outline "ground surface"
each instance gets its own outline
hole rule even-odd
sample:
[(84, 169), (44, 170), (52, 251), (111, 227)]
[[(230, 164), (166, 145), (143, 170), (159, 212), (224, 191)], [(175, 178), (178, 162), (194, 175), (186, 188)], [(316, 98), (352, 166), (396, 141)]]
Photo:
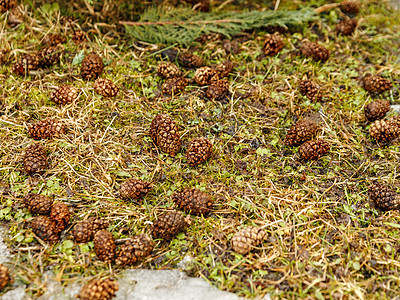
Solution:
[[(1, 66), (2, 92), (0, 167), (0, 219), (10, 232), (6, 241), (14, 255), (11, 266), (14, 282), (6, 291), (21, 285), (26, 286), (26, 292), (34, 298), (46, 292), (45, 272), (51, 270), (62, 285), (85, 281), (100, 276), (114, 276), (124, 270), (99, 261), (93, 251), (93, 243), (75, 245), (68, 230), (62, 235), (61, 242), (52, 247), (40, 244), (26, 224), (32, 217), (20, 201), (30, 191), (54, 196), (56, 200), (66, 202), (73, 212), (71, 224), (90, 215), (97, 215), (110, 221), (109, 229), (117, 240), (148, 232), (152, 221), (163, 212), (175, 208), (170, 194), (182, 187), (195, 187), (210, 193), (215, 201), (214, 211), (208, 216), (192, 217), (191, 225), (168, 244), (158, 240), (152, 255), (134, 267), (148, 269), (178, 268), (185, 256), (184, 270), (191, 276), (201, 276), (220, 289), (248, 297), (262, 296), (268, 293), (281, 298), (392, 298), (399, 293), (400, 217), (398, 211), (383, 212), (373, 207), (367, 195), (368, 186), (377, 179), (398, 189), (399, 144), (377, 145), (369, 135), (363, 109), (373, 98), (360, 86), (360, 79), (368, 73), (379, 74), (391, 80), (395, 88), (379, 97), (391, 100), (392, 105), (399, 104), (400, 15), (381, 1), (363, 1), (357, 30), (352, 37), (337, 36), (333, 29), (344, 14), (337, 8), (322, 13), (318, 21), (297, 31), (284, 33), (285, 47), (276, 57), (262, 56), (262, 47), (266, 34), (263, 30), (248, 32), (229, 40), (216, 40), (204, 44), (196, 43), (189, 49), (204, 58), (210, 66), (229, 58), (237, 65), (229, 78), (232, 95), (225, 101), (209, 101), (204, 98), (199, 87), (193, 82), (181, 96), (167, 97), (160, 92), (161, 80), (154, 71), (161, 59), (158, 53), (168, 46), (136, 43), (107, 20), (90, 14), (90, 5), (79, 9), (75, 6), (63, 7), (60, 13), (80, 18), (76, 22), (89, 32), (90, 41), (78, 47), (70, 40), (71, 29), (59, 24), (60, 14), (56, 6), (24, 3), (25, 22), (14, 27), (9, 26), (4, 14), (1, 25), (1, 46), (11, 49), (10, 61)], [(41, 141), (49, 154), (50, 168), (41, 176), (30, 177), (23, 171), (22, 160), (25, 148), (34, 141), (27, 136), (27, 125), (50, 116), (65, 122), (69, 131), (59, 139)], [(69, 40), (64, 44), (66, 51), (59, 65), (22, 78), (11, 72), (12, 63), (19, 54), (39, 50), (42, 38), (49, 33), (65, 34)], [(323, 126), (317, 136), (330, 142), (331, 151), (316, 162), (299, 161), (298, 148), (284, 146), (283, 141), (290, 126), (303, 116), (311, 116)], [(87, 54), (93, 51), (101, 55), (106, 65), (102, 76), (112, 80), (121, 88), (117, 98), (105, 99), (94, 92), (92, 83), (81, 79), (77, 60), (82, 50)], [(148, 136), (149, 125), (157, 113), (168, 113), (178, 124), (184, 141), (182, 151), (174, 157), (162, 154)], [(239, 255), (232, 250), (230, 240), (237, 230), (248, 225), (262, 226), (268, 232), (267, 239), (248, 255)], [(154, 187), (141, 205), (123, 201), (116, 196), (120, 184), (131, 177), (153, 182)], [(212, 157), (205, 165), (188, 167), (184, 155), (188, 141), (201, 135), (214, 142)], [(318, 41), (332, 51), (330, 59), (324, 64), (299, 56), (297, 49), (303, 38)], [(58, 106), (48, 99), (51, 89), (63, 83), (74, 85), (83, 91), (78, 102), (67, 106)], [(296, 86), (303, 77), (319, 82), (325, 92), (322, 102), (314, 104), (299, 94)], [(228, 3), (223, 9), (232, 10), (248, 6), (242, 1)], [(309, 1), (316, 8), (327, 1)], [(262, 8), (264, 4), (252, 1), (254, 8)], [(188, 69), (186, 75), (191, 79), (195, 71)], [(299, 8), (304, 5), (299, 1), (294, 4)]]

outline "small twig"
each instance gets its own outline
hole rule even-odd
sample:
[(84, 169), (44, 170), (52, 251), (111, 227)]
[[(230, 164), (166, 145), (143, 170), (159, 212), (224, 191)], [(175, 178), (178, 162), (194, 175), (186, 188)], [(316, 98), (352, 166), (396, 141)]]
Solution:
[(316, 13), (321, 13), (327, 10), (329, 10), (340, 6), (342, 4), (340, 3), (330, 3), (332, 4), (327, 4), (317, 8), (315, 10)]

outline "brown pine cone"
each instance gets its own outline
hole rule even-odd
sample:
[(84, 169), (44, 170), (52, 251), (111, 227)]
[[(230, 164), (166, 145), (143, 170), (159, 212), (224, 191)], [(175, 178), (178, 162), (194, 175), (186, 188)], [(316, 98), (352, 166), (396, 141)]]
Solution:
[(104, 68), (104, 65), (102, 60), (97, 54), (91, 53), (84, 58), (81, 65), (81, 75), (83, 79), (88, 80), (92, 80), (98, 78), (99, 76), (102, 72)]
[(375, 76), (371, 75), (363, 78), (363, 88), (367, 91), (373, 93), (382, 93), (388, 90), (392, 89), (393, 85), (390, 81), (380, 76)]
[(325, 61), (329, 58), (330, 54), (330, 51), (324, 47), (318, 44), (318, 42), (312, 42), (306, 41), (301, 44), (300, 49), (301, 52), (303, 56), (310, 57), (316, 61)]
[(59, 121), (52, 119), (44, 119), (46, 120), (39, 121), (32, 125), (28, 128), (28, 132), (30, 137), (36, 140), (47, 139), (57, 138), (64, 134), (65, 132), (65, 128), (63, 124)]
[(118, 265), (131, 265), (141, 260), (150, 255), (153, 250), (154, 246), (154, 242), (148, 235), (144, 234), (139, 234), (128, 240), (122, 245), (117, 254), (116, 263)]
[(366, 105), (364, 109), (365, 115), (368, 121), (372, 122), (373, 121), (384, 118), (389, 110), (390, 110), (390, 102), (387, 100), (381, 99), (377, 99)]
[(47, 46), (56, 46), (60, 44), (62, 44), (66, 42), (66, 38), (57, 34), (48, 34), (47, 37), (46, 35), (42, 41), (42, 45)]
[(175, 211), (170, 211), (160, 216), (153, 224), (151, 231), (152, 236), (157, 239), (163, 239), (167, 242), (171, 240), (187, 226), (186, 220), (182, 213)]
[(51, 209), (50, 216), (50, 218), (54, 220), (55, 222), (55, 227), (56, 231), (60, 232), (66, 229), (70, 219), (70, 212), (68, 207), (65, 203), (59, 202), (55, 202), (57, 203), (54, 203)]
[(62, 85), (57, 88), (57, 89), (53, 90), (51, 94), (50, 99), (57, 104), (61, 104), (64, 105), (66, 104), (71, 103), (78, 99), (79, 94), (79, 90), (76, 88), (72, 86), (68, 85)]
[(323, 156), (324, 155), (329, 152), (330, 148), (330, 144), (323, 140), (311, 140), (304, 143), (299, 147), (299, 151), (300, 157), (303, 160), (316, 160)]
[(9, 10), (13, 9), (16, 5), (16, 0), (0, 0), (0, 13), (2, 14)]
[(152, 187), (151, 183), (143, 181), (139, 179), (130, 179), (121, 184), (119, 192), (122, 199), (127, 200), (141, 200), (152, 188)]
[(46, 152), (40, 144), (32, 144), (26, 149), (23, 162), (25, 171), (29, 174), (40, 173), (44, 172), (48, 167), (47, 155)]
[(400, 207), (400, 199), (399, 195), (388, 186), (380, 183), (373, 183), (369, 188), (369, 195), (375, 204), (376, 207), (380, 209), (385, 211), (399, 209)]
[(227, 80), (217, 80), (211, 82), (206, 91), (206, 96), (208, 99), (217, 101), (222, 99), (228, 94), (229, 90), (229, 81)]
[(167, 62), (163, 63), (160, 63), (157, 67), (157, 72), (159, 76), (165, 79), (173, 78), (176, 77), (180, 77), (182, 76), (182, 72), (181, 71), (175, 64)]
[(37, 236), (44, 241), (51, 243), (56, 243), (59, 239), (59, 231), (56, 230), (56, 225), (55, 221), (45, 216), (37, 216), (32, 220), (31, 224), (31, 228), (32, 230), (35, 234)]
[(286, 136), (284, 143), (289, 146), (298, 146), (314, 137), (319, 129), (319, 126), (314, 122), (311, 120), (305, 119), (299, 121), (290, 128)]
[(53, 199), (44, 195), (38, 194), (29, 193), (24, 197), (23, 202), (26, 208), (33, 214), (47, 215), (50, 214), (51, 209), (53, 204)]
[(173, 77), (175, 78), (170, 78), (165, 81), (162, 85), (162, 91), (164, 94), (171, 95), (175, 95), (179, 94), (184, 91), (188, 83), (187, 79), (183, 77)]
[(37, 70), (39, 66), (39, 56), (36, 54), (25, 54), (20, 58), (16, 60), (12, 67), (12, 72), (18, 75), (19, 75), (23, 76), (28, 75), (29, 71), (33, 70)]
[(158, 147), (164, 152), (170, 154), (168, 155), (174, 156), (180, 151), (181, 145), (181, 140), (177, 125), (175, 123), (168, 115), (164, 114), (158, 114), (153, 120), (150, 129), (149, 134), (156, 145)]
[(257, 227), (246, 227), (235, 233), (231, 241), (234, 251), (240, 254), (245, 254), (249, 252), (254, 248), (258, 246), (264, 239), (267, 233), (262, 229)]
[(116, 292), (119, 290), (119, 285), (117, 281), (107, 278), (106, 279), (94, 280), (91, 281), (84, 286), (82, 288), (79, 295), (76, 297), (82, 300), (109, 300), (116, 296)]
[(10, 281), (9, 269), (4, 265), (2, 264), (0, 264), (0, 290), (4, 289), (5, 287)]
[(115, 241), (113, 236), (109, 231), (105, 230), (101, 230), (96, 232), (93, 239), (95, 252), (100, 260), (101, 260), (108, 263), (113, 261), (115, 256), (116, 248)]
[(194, 75), (194, 79), (197, 84), (201, 86), (208, 85), (213, 81), (215, 81), (219, 79), (219, 77), (217, 71), (211, 68), (206, 66), (207, 67), (202, 67), (196, 70), (195, 74)]
[(114, 97), (118, 94), (119, 90), (119, 89), (114, 83), (114, 82), (108, 79), (100, 78), (98, 78), (94, 83), (94, 88), (95, 92), (105, 97)]
[(60, 62), (60, 57), (64, 50), (63, 46), (59, 44), (59, 45), (47, 47), (44, 48), (38, 52), (39, 60), (39, 67), (43, 68), (47, 68), (52, 66)]
[(345, 36), (348, 36), (353, 34), (357, 25), (357, 21), (354, 19), (344, 19), (337, 24), (336, 29), (335, 29), (338, 34), (341, 34)]
[(356, 1), (346, 0), (341, 2), (340, 8), (342, 11), (343, 12), (349, 14), (356, 14), (358, 13), (360, 8), (360, 4)]
[(216, 66), (215, 69), (219, 77), (219, 78), (228, 77), (229, 75), (232, 71), (234, 66), (232, 62), (230, 60), (226, 60)]
[(265, 39), (263, 47), (263, 50), (266, 56), (272, 56), (277, 54), (283, 49), (284, 45), (284, 43), (282, 37), (278, 34), (272, 34), (274, 35), (270, 35)]
[(310, 100), (316, 102), (317, 102), (321, 101), (322, 97), (323, 96), (319, 86), (315, 82), (307, 80), (302, 80), (299, 84), (298, 88), (301, 95), (305, 96), (306, 97)]
[(93, 217), (91, 217), (87, 219), (80, 222), (76, 223), (73, 229), (72, 230), (72, 234), (76, 243), (84, 243), (88, 242), (92, 240), (97, 231), (105, 229), (108, 227), (108, 221), (104, 219)]
[(205, 162), (206, 161), (211, 157), (212, 151), (212, 143), (206, 138), (198, 138), (193, 140), (192, 140), (188, 147), (186, 154), (187, 163), (191, 166), (195, 166)]
[(213, 201), (211, 197), (206, 193), (197, 189), (186, 188), (181, 190), (177, 191), (172, 195), (172, 199), (179, 208), (189, 213), (196, 215), (201, 215), (201, 214), (205, 215), (210, 212), (213, 205)]
[(179, 53), (178, 60), (179, 64), (185, 67), (190, 68), (199, 68), (203, 66), (204, 62), (202, 58), (189, 52), (185, 52), (180, 54)]
[(396, 119), (392, 118), (388, 120), (377, 120), (373, 123), (372, 123), (369, 131), (372, 138), (374, 138), (378, 143), (383, 142), (388, 142), (393, 140), (399, 137), (400, 133), (400, 128), (399, 123)]
[(87, 41), (86, 33), (84, 31), (80, 30), (75, 30), (73, 34), (72, 39), (75, 44), (78, 45)]

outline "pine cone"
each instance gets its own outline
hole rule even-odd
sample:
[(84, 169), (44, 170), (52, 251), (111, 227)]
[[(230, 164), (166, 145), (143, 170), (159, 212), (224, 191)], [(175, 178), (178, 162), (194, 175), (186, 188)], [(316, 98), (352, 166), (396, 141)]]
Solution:
[(124, 243), (121, 247), (117, 254), (116, 263), (118, 265), (131, 265), (141, 260), (150, 255), (153, 250), (154, 246), (154, 242), (148, 235), (144, 234), (140, 234), (135, 236)]
[(72, 39), (75, 44), (78, 45), (87, 41), (87, 38), (85, 32), (81, 30), (75, 30), (73, 34)]
[(381, 99), (377, 99), (365, 106), (364, 110), (366, 119), (371, 122), (376, 120), (381, 119), (386, 116), (387, 112), (390, 110), (390, 102), (387, 100)]
[(164, 94), (171, 95), (175, 94), (175, 95), (179, 94), (184, 91), (188, 83), (186, 79), (187, 78), (179, 77), (175, 77), (173, 78), (168, 79), (163, 83), (162, 87), (162, 91)]
[(324, 47), (318, 44), (318, 42), (314, 42), (304, 41), (300, 47), (300, 52), (301, 50), (302, 55), (313, 58), (316, 61), (325, 61), (329, 58), (330, 54), (330, 51)]
[(330, 148), (330, 146), (326, 141), (322, 140), (311, 140), (302, 144), (299, 148), (299, 150), (300, 158), (304, 160), (316, 160), (323, 156), (324, 155), (329, 152)]
[(266, 56), (272, 56), (277, 54), (283, 49), (284, 45), (284, 43), (282, 37), (278, 34), (272, 34), (274, 35), (269, 35), (265, 40), (263, 47), (263, 50)]
[(298, 88), (301, 95), (305, 96), (306, 97), (310, 100), (316, 102), (321, 101), (322, 97), (322, 92), (321, 94), (320, 88), (315, 82), (307, 80), (302, 80), (299, 84)]
[(97, 231), (105, 229), (108, 227), (108, 221), (104, 219), (93, 217), (91, 217), (86, 220), (76, 223), (72, 231), (72, 234), (74, 237), (75, 242), (80, 243), (84, 243), (88, 242), (92, 240)]
[(122, 199), (127, 200), (141, 200), (151, 189), (152, 188), (151, 183), (143, 181), (139, 179), (130, 179), (121, 184), (119, 192)]
[(5, 287), (10, 281), (9, 269), (4, 265), (2, 264), (0, 264), (0, 290), (4, 289)]
[(33, 144), (26, 149), (23, 162), (25, 171), (29, 174), (37, 173), (41, 173), (45, 171), (48, 167), (47, 155), (46, 152), (40, 144)]
[(346, 0), (341, 3), (340, 8), (342, 11), (343, 12), (349, 14), (356, 14), (358, 13), (360, 8), (360, 4), (358, 2), (354, 1)]
[(353, 34), (357, 25), (357, 21), (353, 19), (346, 19), (339, 22), (336, 27), (336, 32), (345, 36), (348, 36)]
[(187, 163), (191, 166), (195, 166), (200, 164), (203, 163), (209, 159), (212, 153), (212, 144), (208, 139), (204, 138), (199, 138), (192, 140), (188, 147), (186, 154)]
[(18, 75), (19, 75), (23, 76), (28, 75), (29, 71), (33, 70), (37, 70), (39, 66), (39, 56), (36, 54), (25, 54), (25, 55), (18, 59), (16, 61), (12, 67), (12, 72)]
[(284, 143), (289, 146), (298, 146), (307, 141), (313, 138), (317, 132), (319, 128), (317, 124), (314, 122), (310, 120), (306, 119), (299, 121), (290, 128), (286, 136)]
[(83, 79), (88, 80), (96, 79), (102, 72), (104, 68), (104, 65), (102, 59), (96, 54), (93, 53), (88, 55), (83, 59), (81, 67), (81, 75)]
[(399, 137), (400, 133), (400, 130), (399, 121), (393, 118), (392, 118), (388, 120), (377, 120), (373, 123), (372, 123), (369, 131), (372, 138), (374, 138), (378, 143), (391, 141)]
[(217, 101), (222, 99), (228, 94), (229, 90), (229, 81), (227, 80), (217, 80), (212, 82), (211, 82), (206, 91), (206, 96), (208, 99)]
[(36, 216), (31, 223), (31, 228), (34, 233), (41, 239), (52, 244), (57, 242), (59, 239), (59, 231), (56, 230), (56, 225), (55, 221), (45, 216)]
[(185, 52), (180, 54), (179, 53), (178, 60), (179, 64), (185, 67), (190, 68), (199, 68), (203, 66), (204, 62), (202, 58), (189, 52)]
[(47, 47), (44, 48), (38, 52), (39, 60), (39, 67), (44, 68), (50, 67), (60, 62), (60, 58), (62, 53), (64, 49), (62, 45), (59, 44), (59, 45)]
[(57, 88), (57, 89), (53, 90), (51, 94), (50, 99), (57, 104), (61, 104), (64, 105), (66, 104), (71, 103), (78, 99), (79, 94), (79, 90), (76, 88), (72, 86), (68, 85), (62, 85)]
[(81, 289), (80, 294), (76, 297), (82, 300), (109, 300), (116, 296), (116, 292), (119, 290), (119, 285), (117, 281), (107, 278), (108, 279), (93, 280), (88, 283)]
[(182, 73), (180, 69), (174, 64), (167, 62), (166, 63), (162, 63), (157, 66), (157, 72), (159, 76), (165, 79), (167, 79), (177, 77), (181, 77), (182, 75)]
[(159, 217), (153, 224), (151, 231), (152, 236), (157, 239), (163, 239), (167, 242), (171, 240), (186, 227), (187, 224), (185, 218), (182, 213), (176, 211), (172, 211), (164, 214)]
[(208, 85), (213, 81), (215, 81), (219, 79), (219, 77), (217, 71), (211, 68), (206, 66), (207, 67), (202, 67), (196, 70), (195, 74), (194, 75), (194, 79), (198, 85), (202, 86), (207, 85)]
[(66, 38), (57, 34), (50, 34), (46, 36), (45, 36), (43, 40), (42, 41), (42, 45), (47, 46), (56, 46), (60, 44), (62, 44), (66, 42)]
[(377, 183), (373, 183), (369, 188), (369, 195), (375, 204), (376, 207), (380, 209), (385, 211), (399, 209), (400, 207), (400, 199), (399, 195), (388, 186), (383, 184)]
[(175, 156), (179, 151), (181, 147), (181, 140), (179, 132), (177, 127), (175, 123), (168, 115), (164, 114), (158, 114), (153, 120), (151, 124), (150, 131), (149, 133), (153, 141), (162, 151), (167, 153), (172, 156)]
[(57, 203), (54, 203), (51, 209), (50, 216), (51, 219), (55, 221), (55, 227), (56, 231), (60, 232), (66, 229), (70, 219), (70, 212), (68, 207), (65, 203), (59, 202), (55, 202)]
[(219, 78), (228, 77), (229, 75), (232, 71), (234, 66), (233, 64), (230, 60), (226, 60), (216, 66), (215, 69), (217, 73)]
[(95, 252), (100, 260), (101, 260), (108, 263), (108, 262), (112, 262), (114, 260), (116, 247), (114, 238), (112, 234), (108, 231), (106, 230), (101, 230), (96, 232), (93, 239)]
[(114, 97), (118, 94), (119, 90), (119, 89), (114, 83), (114, 82), (108, 79), (100, 78), (98, 78), (94, 83), (94, 88), (95, 92), (105, 97)]
[(382, 93), (388, 90), (392, 89), (393, 85), (390, 81), (380, 76), (374, 76), (370, 75), (363, 78), (363, 88), (367, 91), (373, 93)]
[(29, 127), (28, 132), (30, 137), (36, 140), (47, 139), (57, 138), (64, 134), (65, 132), (65, 128), (63, 124), (59, 121), (52, 119), (44, 119), (46, 120), (39, 121)]
[(47, 215), (50, 214), (51, 209), (53, 204), (53, 199), (44, 195), (38, 194), (29, 193), (24, 197), (23, 202), (26, 208), (33, 214)]
[(267, 233), (262, 229), (257, 227), (246, 227), (234, 234), (231, 241), (234, 251), (240, 254), (245, 254), (249, 252), (263, 241)]
[(0, 0), (0, 13), (2, 14), (9, 10), (10, 10), (16, 6), (16, 0)]
[(213, 201), (211, 197), (206, 193), (196, 189), (185, 188), (179, 191), (177, 191), (172, 195), (172, 199), (179, 208), (187, 212), (191, 213), (195, 215), (199, 215), (203, 214), (205, 215), (209, 213), (213, 205)]

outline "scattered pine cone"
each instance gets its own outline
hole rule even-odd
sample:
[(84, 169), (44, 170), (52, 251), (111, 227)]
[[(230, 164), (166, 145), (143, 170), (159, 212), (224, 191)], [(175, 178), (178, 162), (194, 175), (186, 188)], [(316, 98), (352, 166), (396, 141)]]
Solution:
[(364, 109), (365, 115), (368, 121), (372, 122), (373, 121), (381, 119), (386, 116), (387, 113), (390, 109), (390, 102), (387, 100), (381, 99), (377, 99), (366, 105)]
[(330, 144), (323, 140), (311, 140), (302, 144), (299, 148), (299, 150), (300, 158), (304, 160), (316, 160), (318, 159), (327, 153), (330, 149)]
[(341, 3), (340, 8), (342, 11), (343, 12), (349, 14), (356, 14), (358, 13), (360, 8), (360, 4), (356, 1), (346, 0)]
[(75, 44), (78, 45), (87, 41), (87, 38), (85, 32), (81, 30), (75, 30), (73, 34), (72, 39)]
[(277, 54), (283, 49), (284, 45), (284, 43), (282, 37), (278, 34), (272, 34), (274, 35), (269, 35), (265, 40), (263, 47), (263, 50), (266, 56), (272, 56)]
[(324, 47), (318, 44), (318, 42), (312, 42), (306, 41), (301, 44), (300, 49), (301, 52), (304, 56), (313, 58), (316, 61), (326, 61), (329, 57), (330, 55), (330, 51)]
[(65, 132), (65, 128), (63, 124), (59, 121), (52, 119), (44, 119), (46, 120), (39, 121), (28, 128), (28, 133), (30, 137), (36, 140), (47, 139), (57, 138), (64, 134)]
[(33, 70), (37, 70), (39, 66), (39, 56), (36, 54), (25, 54), (20, 58), (16, 60), (12, 67), (12, 72), (18, 75), (19, 75), (23, 76), (28, 75), (29, 71)]
[(50, 99), (57, 104), (61, 104), (64, 105), (66, 104), (71, 103), (78, 99), (79, 94), (79, 90), (76, 88), (72, 86), (68, 85), (62, 85), (57, 88), (57, 89), (53, 90), (51, 94)]
[(24, 197), (23, 202), (25, 206), (32, 214), (49, 215), (53, 204), (53, 200), (49, 197), (44, 195), (38, 194), (29, 193)]
[(62, 53), (63, 53), (63, 46), (59, 44), (60, 45), (46, 47), (41, 50), (38, 52), (39, 60), (39, 67), (45, 68), (50, 67), (60, 62), (60, 58)]
[(82, 288), (79, 295), (76, 297), (82, 300), (109, 300), (116, 296), (116, 292), (119, 290), (119, 285), (117, 281), (107, 278), (108, 279), (93, 280), (88, 283), (84, 286)]
[(70, 212), (68, 207), (65, 203), (59, 202), (55, 202), (57, 203), (54, 203), (51, 209), (50, 216), (51, 219), (55, 221), (55, 230), (58, 232), (65, 230), (70, 220)]
[(0, 0), (0, 13), (2, 14), (9, 10), (13, 9), (16, 5), (16, 0)]
[(175, 156), (179, 151), (181, 147), (181, 140), (180, 135), (178, 131), (178, 128), (175, 123), (168, 115), (164, 114), (158, 114), (153, 120), (151, 124), (150, 131), (149, 133), (153, 141), (162, 151), (167, 153), (172, 156)]
[(187, 212), (191, 213), (195, 215), (199, 215), (203, 214), (205, 215), (209, 213), (213, 205), (213, 201), (211, 197), (206, 193), (197, 189), (186, 188), (179, 191), (177, 191), (172, 195), (172, 199), (179, 208)]
[(108, 262), (112, 262), (114, 260), (116, 248), (115, 241), (113, 236), (109, 231), (105, 230), (101, 230), (96, 232), (93, 239), (95, 252), (100, 260), (101, 260), (108, 263)]
[(140, 234), (135, 236), (124, 243), (119, 250), (117, 254), (116, 263), (118, 265), (131, 265), (141, 260), (150, 255), (153, 250), (154, 246), (154, 242), (148, 235), (144, 234)]
[(33, 144), (26, 149), (23, 162), (25, 171), (29, 174), (38, 173), (44, 172), (48, 167), (47, 155), (46, 152), (40, 144)]
[(199, 68), (203, 66), (204, 62), (202, 58), (189, 52), (185, 52), (180, 54), (179, 53), (178, 60), (179, 64), (185, 67), (190, 68)]
[(114, 97), (118, 94), (119, 90), (119, 89), (114, 83), (114, 82), (108, 79), (100, 78), (99, 78), (95, 80), (94, 84), (94, 88), (95, 92), (105, 97)]
[(262, 229), (257, 227), (246, 227), (234, 234), (231, 241), (234, 251), (240, 254), (245, 254), (249, 252), (263, 241), (267, 233)]
[(322, 92), (321, 94), (320, 87), (315, 82), (307, 80), (302, 80), (299, 84), (298, 88), (301, 95), (302, 95), (306, 97), (310, 100), (316, 102), (321, 101), (322, 97)]
[(219, 78), (228, 77), (229, 75), (232, 71), (234, 66), (232, 62), (230, 60), (226, 60), (216, 66), (215, 69), (219, 77)]
[(42, 45), (47, 46), (56, 46), (60, 44), (62, 44), (66, 42), (66, 38), (57, 34), (50, 34), (46, 36), (45, 36), (43, 40), (42, 41)]
[(164, 214), (159, 217), (153, 224), (151, 231), (152, 236), (157, 239), (163, 239), (167, 242), (171, 240), (186, 227), (187, 224), (185, 218), (182, 213), (176, 211), (172, 211)]
[(369, 195), (375, 204), (376, 207), (380, 209), (385, 211), (399, 209), (400, 207), (400, 199), (399, 195), (388, 186), (380, 183), (373, 183), (369, 188)]
[(380, 76), (375, 76), (371, 75), (363, 78), (363, 88), (367, 91), (373, 93), (382, 93), (388, 90), (392, 89), (393, 85), (390, 81)]
[(284, 143), (289, 146), (298, 146), (307, 141), (313, 138), (317, 132), (319, 128), (317, 124), (314, 122), (310, 120), (306, 119), (299, 121), (290, 128), (286, 136)]
[(374, 138), (378, 143), (385, 142), (389, 142), (399, 137), (400, 133), (400, 128), (398, 119), (392, 118), (388, 120), (377, 120), (373, 123), (372, 123), (369, 131), (372, 138)]
[(5, 287), (10, 281), (9, 269), (4, 265), (2, 264), (0, 264), (0, 290), (4, 289)]
[(173, 77), (175, 78), (170, 78), (165, 81), (162, 85), (162, 91), (164, 94), (171, 95), (175, 95), (179, 94), (184, 91), (188, 83), (187, 79), (183, 77)]
[(121, 184), (119, 192), (122, 199), (127, 200), (141, 200), (151, 189), (152, 188), (151, 183), (143, 181), (139, 179), (130, 179)]
[(212, 143), (206, 138), (198, 138), (191, 141), (191, 142), (188, 147), (186, 154), (187, 163), (191, 166), (195, 166), (200, 164), (203, 163), (209, 159), (212, 153)]
[(353, 19), (346, 19), (339, 22), (336, 27), (336, 32), (345, 36), (348, 36), (353, 34), (357, 25), (357, 21)]
[(105, 229), (108, 227), (108, 221), (104, 219), (93, 217), (91, 217), (83, 221), (76, 223), (73, 229), (72, 230), (72, 234), (76, 243), (84, 243), (88, 242), (92, 240), (97, 231)]
[(208, 99), (217, 101), (222, 99), (228, 94), (229, 90), (229, 81), (227, 80), (217, 80), (211, 82), (206, 91), (206, 96)]
[(160, 63), (157, 67), (157, 72), (159, 76), (165, 79), (173, 78), (182, 76), (182, 72), (181, 71), (175, 64), (167, 62), (163, 63)]
[(31, 223), (31, 228), (32, 230), (35, 234), (37, 236), (44, 241), (48, 242), (52, 244), (57, 242), (59, 239), (59, 231), (56, 230), (56, 225), (55, 221), (45, 216), (36, 216)]
[(104, 68), (104, 65), (102, 59), (96, 54), (93, 53), (88, 55), (83, 59), (81, 67), (81, 75), (83, 79), (88, 80), (92, 80), (98, 78), (99, 76), (102, 72)]
[(198, 69), (196, 71), (194, 75), (194, 79), (198, 85), (202, 86), (207, 85), (208, 85), (213, 81), (215, 81), (219, 79), (219, 77), (217, 71), (209, 67), (205, 66)]

